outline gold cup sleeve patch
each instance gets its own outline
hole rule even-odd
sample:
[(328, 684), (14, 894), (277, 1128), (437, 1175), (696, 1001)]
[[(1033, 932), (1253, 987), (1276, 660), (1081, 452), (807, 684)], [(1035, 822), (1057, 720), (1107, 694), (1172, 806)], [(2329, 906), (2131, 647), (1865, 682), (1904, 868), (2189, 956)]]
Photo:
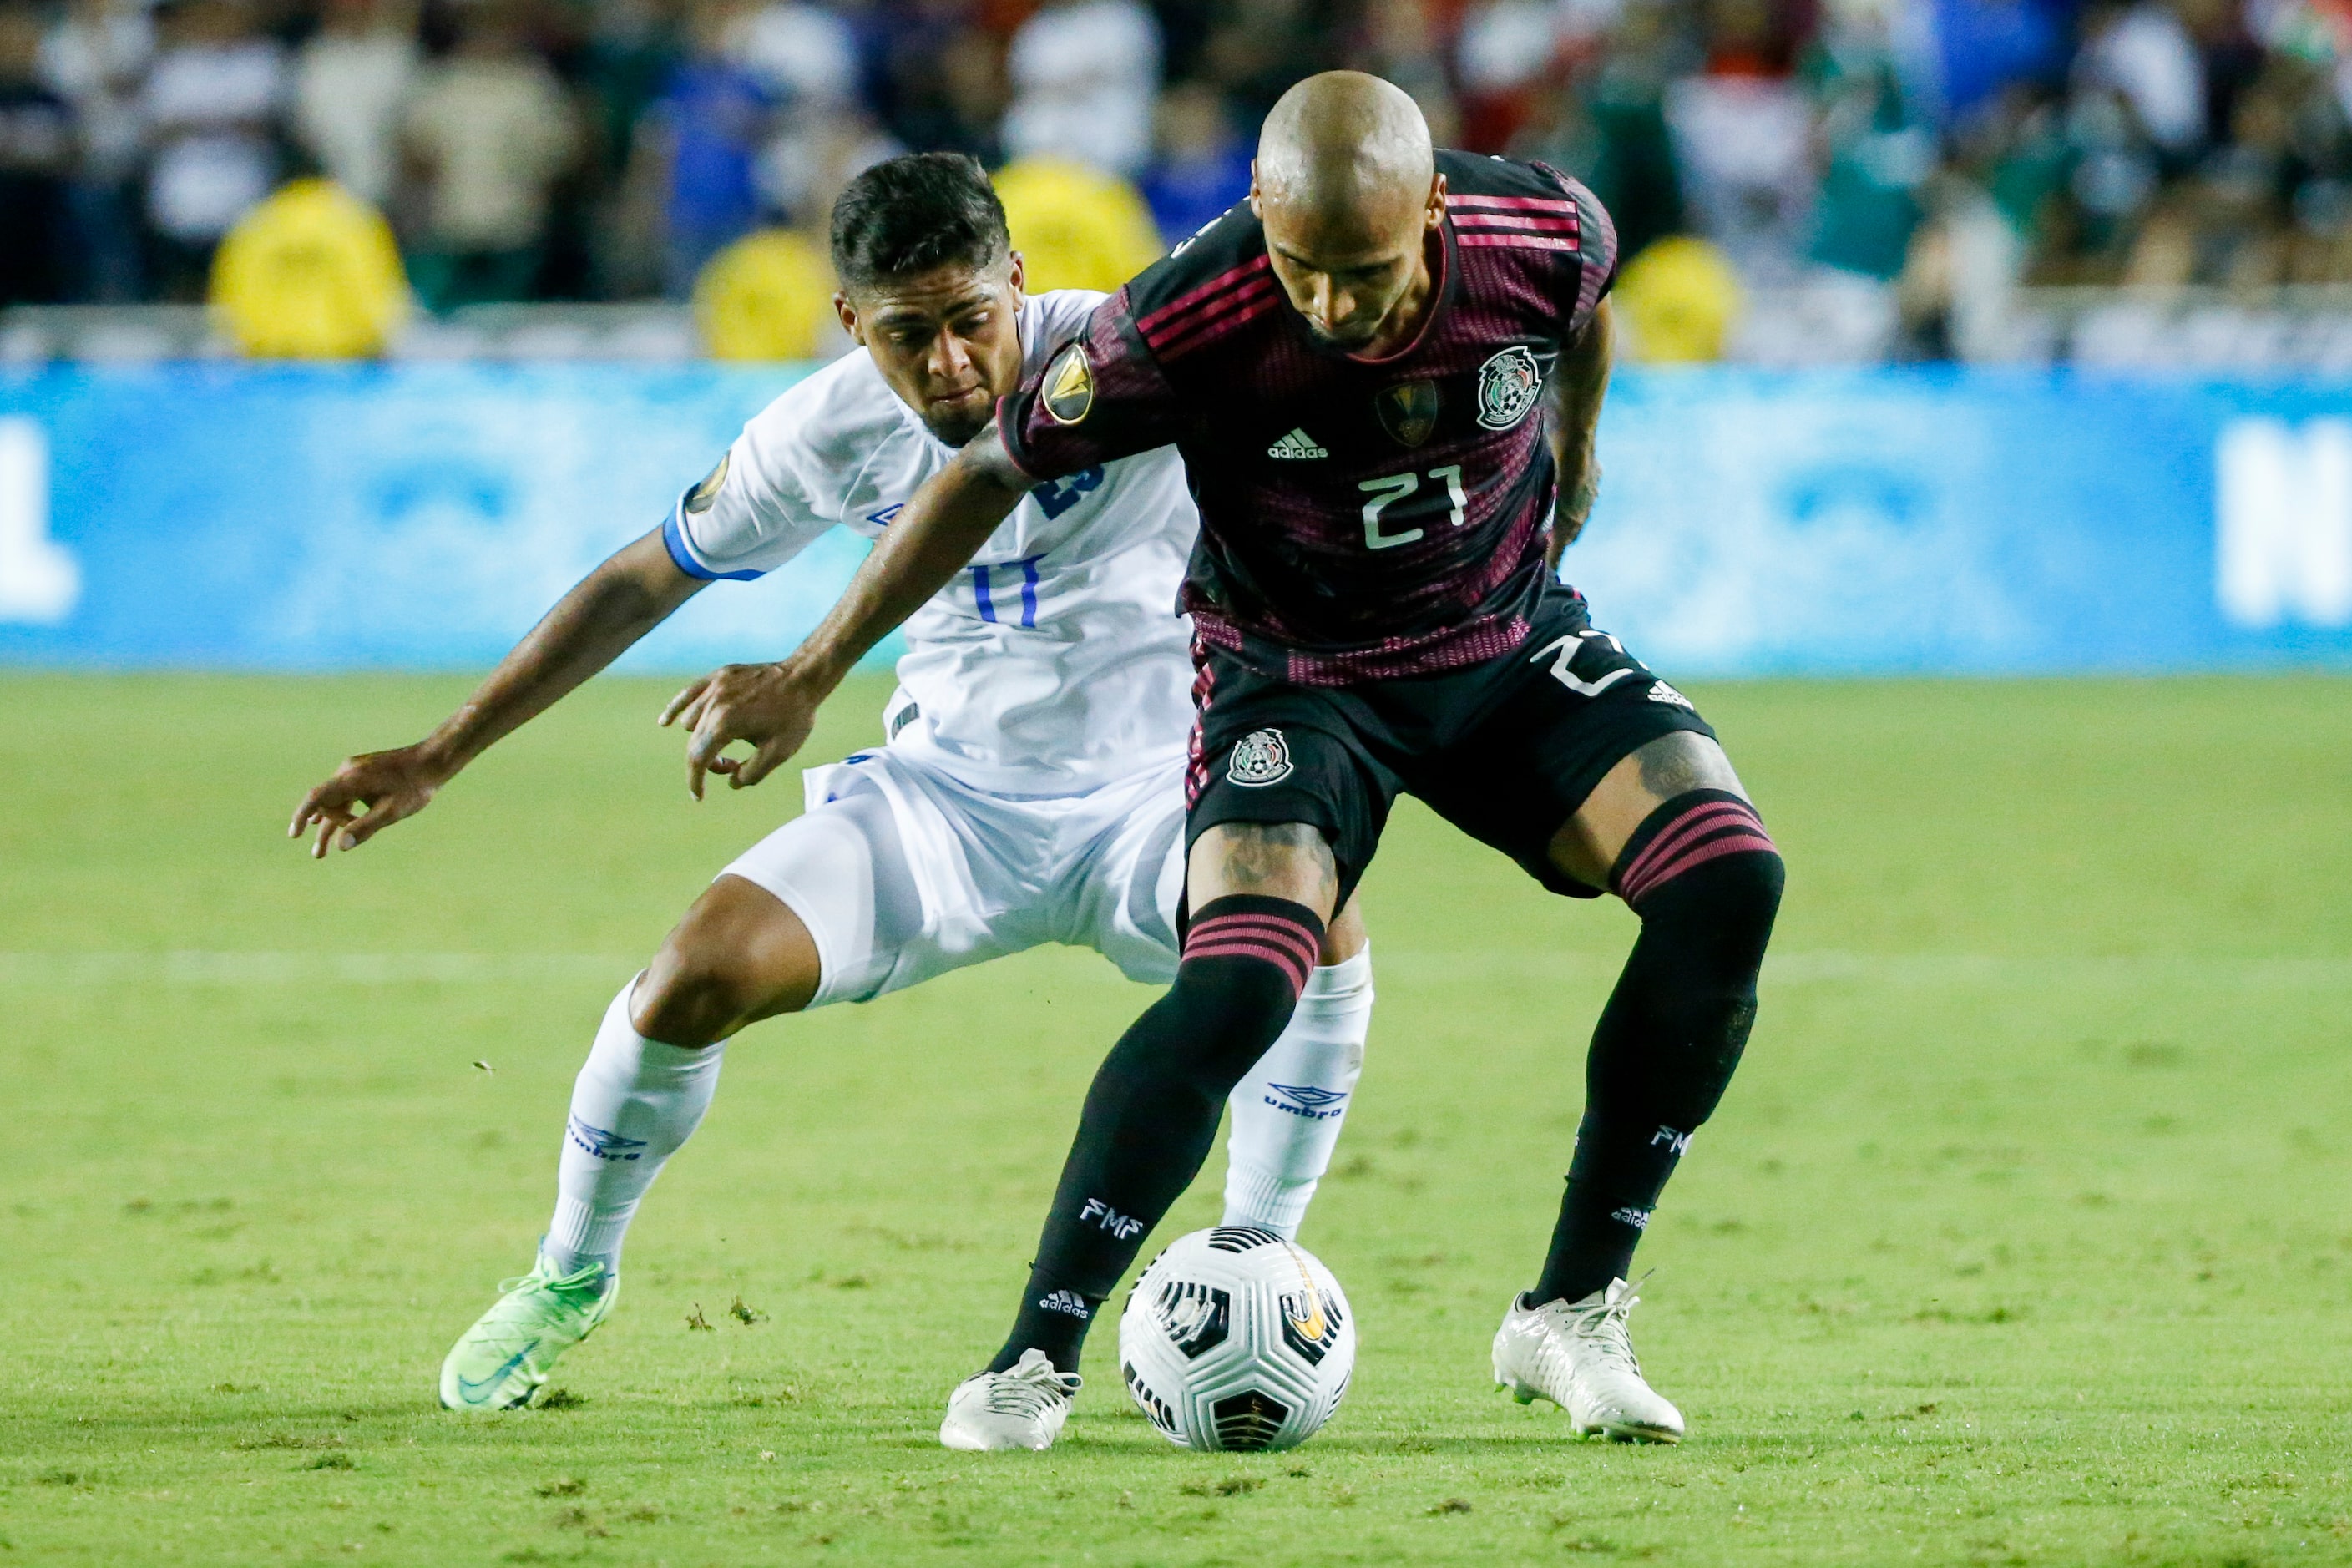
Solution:
[(684, 503), (684, 510), (690, 515), (699, 515), (709, 510), (724, 486), (731, 459), (731, 447), (706, 478), (688, 493)]
[(1089, 413), (1095, 397), (1094, 377), (1082, 344), (1075, 342), (1064, 349), (1048, 368), (1045, 377), (1041, 401), (1048, 416), (1060, 425), (1070, 426), (1079, 423)]

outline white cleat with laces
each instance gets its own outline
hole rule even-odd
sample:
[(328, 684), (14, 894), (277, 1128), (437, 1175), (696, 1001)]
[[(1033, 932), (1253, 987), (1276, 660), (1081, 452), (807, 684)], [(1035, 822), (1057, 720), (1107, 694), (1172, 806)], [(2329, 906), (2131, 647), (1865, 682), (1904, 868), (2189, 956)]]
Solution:
[(1630, 1342), (1627, 1317), (1639, 1299), (1623, 1279), (1577, 1301), (1556, 1300), (1532, 1308), (1515, 1299), (1494, 1339), (1492, 1365), (1495, 1381), (1522, 1405), (1542, 1397), (1563, 1408), (1578, 1436), (1601, 1435), (1617, 1441), (1675, 1444), (1684, 1435), (1685, 1424), (1676, 1407), (1647, 1385)]
[(945, 1447), (966, 1451), (1042, 1450), (1050, 1447), (1060, 1434), (1083, 1380), (1076, 1373), (1060, 1373), (1043, 1352), (1031, 1348), (1010, 1370), (980, 1373), (961, 1384), (952, 1394), (940, 1436)]

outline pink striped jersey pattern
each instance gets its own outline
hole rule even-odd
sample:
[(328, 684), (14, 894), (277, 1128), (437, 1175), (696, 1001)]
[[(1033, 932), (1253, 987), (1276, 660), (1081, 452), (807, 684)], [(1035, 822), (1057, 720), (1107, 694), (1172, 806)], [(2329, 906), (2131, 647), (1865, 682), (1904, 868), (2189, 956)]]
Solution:
[(1448, 198), (1448, 210), (1457, 246), (1467, 247), (1509, 247), (1580, 253), (1580, 217), (1574, 202), (1565, 199), (1464, 195)]
[(1294, 992), (1302, 991), (1314, 967), (1320, 950), (1318, 935), (1296, 921), (1273, 913), (1240, 912), (1213, 916), (1192, 924), (1184, 941), (1183, 955), (1186, 960), (1213, 957), (1247, 957), (1272, 963), (1290, 979)]
[(1165, 364), (1223, 337), (1273, 308), (1278, 293), (1266, 256), (1261, 255), (1222, 274), (1137, 321), (1136, 329), (1156, 358)]
[(1709, 800), (1671, 821), (1621, 873), (1618, 890), (1626, 903), (1637, 907), (1644, 897), (1668, 881), (1701, 865), (1732, 854), (1778, 851), (1754, 810), (1742, 801)]

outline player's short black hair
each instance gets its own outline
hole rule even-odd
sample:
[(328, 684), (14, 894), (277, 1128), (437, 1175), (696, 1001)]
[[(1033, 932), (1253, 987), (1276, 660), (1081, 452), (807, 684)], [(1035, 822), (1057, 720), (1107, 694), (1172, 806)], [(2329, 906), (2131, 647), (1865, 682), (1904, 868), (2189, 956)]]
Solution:
[(834, 205), (831, 223), (831, 252), (836, 276), (843, 289), (856, 291), (950, 264), (986, 268), (1008, 255), (1011, 244), (1005, 213), (983, 168), (971, 156), (950, 152), (900, 155), (868, 167), (849, 183)]

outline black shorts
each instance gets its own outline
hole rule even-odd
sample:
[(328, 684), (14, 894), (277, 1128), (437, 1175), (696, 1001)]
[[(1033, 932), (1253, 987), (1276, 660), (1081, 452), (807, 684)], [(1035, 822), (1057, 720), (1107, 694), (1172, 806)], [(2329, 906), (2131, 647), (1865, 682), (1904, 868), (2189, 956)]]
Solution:
[(1612, 635), (1592, 629), (1583, 597), (1562, 586), (1539, 600), (1531, 636), (1511, 654), (1455, 670), (1339, 687), (1302, 687), (1256, 670), (1218, 649), (1201, 650), (1195, 691), (1198, 712), (1188, 778), (1187, 847), (1207, 828), (1226, 822), (1300, 823), (1319, 828), (1334, 847), (1342, 904), (1369, 868), (1396, 795), (1412, 794), (1465, 833), (1509, 856), (1548, 889), (1570, 896), (1596, 897), (1601, 891), (1560, 874), (1548, 857), (1552, 838), (1612, 767), (1649, 741), (1677, 731), (1715, 735), (1686, 699), (1639, 663)]

